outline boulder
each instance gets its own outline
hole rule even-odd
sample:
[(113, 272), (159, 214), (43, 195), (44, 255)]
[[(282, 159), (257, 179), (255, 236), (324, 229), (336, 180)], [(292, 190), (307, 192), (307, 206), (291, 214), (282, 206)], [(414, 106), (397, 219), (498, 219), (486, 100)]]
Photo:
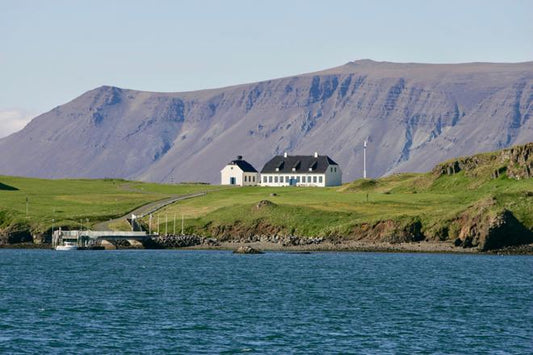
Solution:
[(275, 206), (276, 205), (272, 202), (268, 200), (262, 200), (258, 202), (256, 206), (256, 209), (262, 209), (262, 208)]
[(253, 248), (249, 246), (241, 246), (232, 253), (237, 254), (263, 254), (263, 252), (257, 249)]

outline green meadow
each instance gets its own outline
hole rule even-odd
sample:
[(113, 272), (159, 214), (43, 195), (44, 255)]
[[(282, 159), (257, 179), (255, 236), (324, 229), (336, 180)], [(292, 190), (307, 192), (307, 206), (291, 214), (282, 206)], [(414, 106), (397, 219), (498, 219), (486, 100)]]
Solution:
[(0, 176), (0, 229), (11, 227), (26, 228), (36, 232), (43, 232), (51, 229), (52, 225), (68, 228), (79, 228), (81, 223), (86, 227), (98, 222), (120, 217), (132, 210), (145, 204), (172, 196), (185, 194), (212, 189), (214, 186), (195, 184), (177, 184), (173, 185), (145, 183), (115, 179), (38, 179), (4, 176)]
[[(305, 236), (348, 236), (363, 225), (371, 225), (383, 221), (391, 221), (401, 226), (415, 222), (421, 226), (423, 235), (430, 239), (454, 238), (461, 227), (461, 220), (479, 223), (508, 210), (525, 229), (533, 230), (533, 179), (528, 178), (533, 164), (529, 158), (533, 145), (525, 145), (506, 151), (482, 154), (440, 164), (432, 172), (421, 174), (400, 174), (378, 179), (362, 179), (336, 187), (322, 188), (285, 187), (281, 188), (251, 187), (226, 187), (197, 184), (155, 184), (113, 179), (94, 180), (88, 179), (73, 179), (53, 180), (0, 176), (0, 230), (30, 230), (36, 233), (49, 233), (52, 227), (77, 228), (120, 217), (140, 206), (170, 197), (204, 191), (205, 195), (176, 202), (156, 212), (152, 219), (152, 230), (167, 231), (180, 230), (182, 215), (186, 232), (213, 236), (225, 231), (262, 231)], [(146, 216), (142, 222), (147, 228), (150, 220)], [(125, 228), (117, 222), (117, 228)]]
[[(259, 225), (278, 226), (283, 233), (310, 236), (347, 235), (357, 225), (387, 220), (404, 221), (419, 220), (422, 224), (424, 234), (431, 235), (454, 220), (463, 212), (484, 201), (490, 201), (490, 209), (494, 211), (508, 209), (528, 228), (533, 228), (533, 197), (528, 196), (533, 189), (533, 179), (515, 180), (504, 176), (494, 179), (466, 176), (463, 171), (452, 176), (435, 177), (431, 173), (423, 174), (402, 174), (375, 180), (358, 180), (340, 187), (320, 188), (301, 188), (289, 187), (281, 188), (245, 187), (212, 192), (204, 196), (178, 202), (159, 211), (155, 216), (159, 215), (159, 221), (180, 219), (183, 214), (186, 232), (210, 235), (214, 228), (218, 230), (237, 225), (242, 228), (254, 228)], [(272, 203), (259, 204), (263, 199)], [(160, 225), (160, 230), (164, 230), (164, 226)]]

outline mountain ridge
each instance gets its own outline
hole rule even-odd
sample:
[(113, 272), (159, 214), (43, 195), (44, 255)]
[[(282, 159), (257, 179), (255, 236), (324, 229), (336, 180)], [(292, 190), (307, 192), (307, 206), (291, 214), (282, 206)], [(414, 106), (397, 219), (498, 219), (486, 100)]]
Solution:
[(345, 182), (362, 175), (362, 141), (369, 139), (369, 173), (374, 177), (402, 171), (427, 171), (437, 162), (458, 156), (499, 149), (533, 140), (533, 126), (529, 119), (533, 111), (533, 62), (511, 63), (426, 64), (379, 62), (360, 60), (321, 71), (226, 87), (176, 93), (141, 91), (104, 85), (84, 93), (71, 101), (35, 118), (22, 130), (0, 140), (0, 174), (55, 178), (62, 177), (116, 177), (162, 182), (197, 181), (218, 182), (220, 169), (236, 155), (242, 155), (258, 169), (272, 156), (286, 151), (291, 154), (311, 154), (316, 151), (329, 155), (342, 166)]

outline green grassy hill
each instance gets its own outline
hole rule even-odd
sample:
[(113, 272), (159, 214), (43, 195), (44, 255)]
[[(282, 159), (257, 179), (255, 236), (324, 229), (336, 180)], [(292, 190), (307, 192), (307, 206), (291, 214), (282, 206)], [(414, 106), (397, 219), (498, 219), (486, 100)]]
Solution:
[[(53, 218), (56, 227), (79, 228), (80, 224), (89, 225), (121, 216), (141, 205), (171, 196), (209, 190), (208, 194), (169, 205), (154, 215), (153, 222), (160, 221), (159, 232), (173, 231), (175, 219), (178, 232), (181, 228), (181, 216), (184, 215), (186, 232), (215, 237), (221, 240), (259, 235), (292, 235), (302, 237), (318, 237), (376, 242), (451, 241), (460, 246), (493, 249), (508, 245), (533, 242), (533, 143), (492, 153), (488, 153), (452, 160), (438, 165), (430, 172), (423, 174), (401, 174), (378, 179), (361, 179), (335, 188), (275, 188), (253, 187), (222, 189), (216, 186), (196, 185), (161, 185), (118, 180), (45, 180), (0, 176), (0, 235), (11, 236), (21, 233), (46, 235), (50, 233)], [(29, 203), (26, 216), (26, 197)], [(159, 227), (152, 224), (152, 231)]]
[(170, 185), (154, 184), (112, 179), (94, 180), (80, 179), (49, 180), (4, 176), (0, 176), (0, 236), (10, 237), (14, 240), (31, 238), (30, 234), (37, 235), (50, 233), (52, 226), (58, 227), (79, 229), (81, 224), (86, 228), (97, 222), (119, 217), (138, 207), (153, 201), (159, 200), (167, 197), (212, 189), (213, 186), (196, 184)]
[(482, 249), (498, 248), (504, 245), (532, 242), (533, 218), (533, 180), (529, 177), (532, 170), (533, 143), (501, 151), (452, 160), (439, 165), (431, 172), (423, 174), (401, 174), (378, 179), (357, 180), (341, 187), (329, 188), (274, 188), (250, 187), (214, 192), (202, 197), (180, 202), (159, 211), (160, 220), (184, 215), (187, 232), (229, 239), (235, 236), (245, 236), (276, 233), (283, 235), (314, 236), (374, 241), (401, 242), (424, 240), (453, 241), (462, 246), (476, 246)]

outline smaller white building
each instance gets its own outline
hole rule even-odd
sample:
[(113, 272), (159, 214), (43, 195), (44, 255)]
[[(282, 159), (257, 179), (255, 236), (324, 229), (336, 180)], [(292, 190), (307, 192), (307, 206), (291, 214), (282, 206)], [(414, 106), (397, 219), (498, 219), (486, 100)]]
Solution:
[(221, 185), (251, 186), (256, 186), (259, 182), (259, 175), (257, 171), (251, 164), (244, 160), (242, 156), (238, 156), (237, 159), (232, 161), (225, 166), (221, 171)]
[(286, 186), (297, 186), (316, 187), (337, 186), (342, 184), (342, 172), (338, 164), (326, 155), (319, 155), (315, 152), (314, 156), (290, 156), (286, 153), (282, 156), (276, 156), (266, 163), (261, 172), (260, 186), (273, 186), (277, 187)]

